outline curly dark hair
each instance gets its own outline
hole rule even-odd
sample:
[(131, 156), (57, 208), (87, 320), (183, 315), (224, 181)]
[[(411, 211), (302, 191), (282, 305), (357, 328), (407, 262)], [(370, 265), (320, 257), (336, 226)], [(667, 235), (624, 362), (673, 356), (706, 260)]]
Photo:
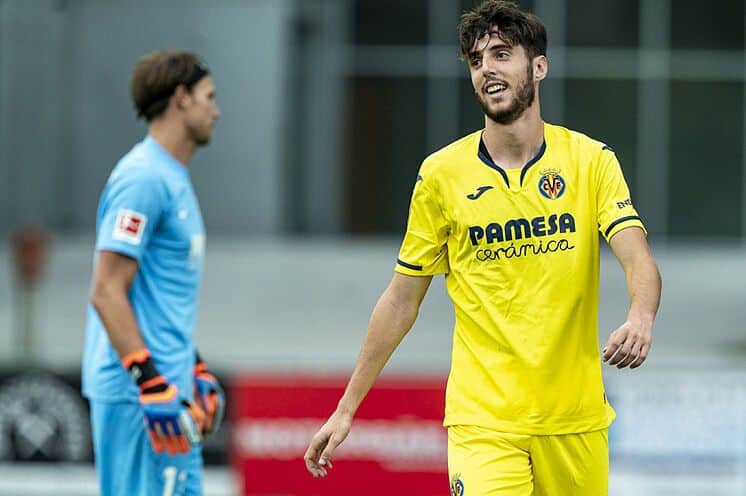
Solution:
[(539, 18), (532, 13), (521, 10), (515, 2), (506, 0), (486, 0), (478, 6), (462, 15), (458, 27), (460, 55), (465, 60), (469, 61), (469, 55), (475, 42), (493, 30), (496, 30), (499, 38), (511, 47), (519, 45), (524, 47), (530, 60), (539, 55), (546, 55), (547, 45), (547, 36), (545, 27)]

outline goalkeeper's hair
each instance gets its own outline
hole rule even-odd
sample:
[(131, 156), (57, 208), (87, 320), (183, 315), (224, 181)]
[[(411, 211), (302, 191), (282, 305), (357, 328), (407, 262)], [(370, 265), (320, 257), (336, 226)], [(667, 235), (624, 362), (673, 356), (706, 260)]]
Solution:
[(475, 8), (462, 14), (458, 28), (460, 57), (468, 61), (474, 43), (492, 31), (496, 31), (499, 38), (511, 47), (519, 45), (525, 49), (529, 59), (542, 55), (546, 56), (547, 44), (547, 35), (545, 26), (537, 16), (529, 12), (521, 10), (515, 2), (506, 0), (486, 0)]
[(143, 56), (137, 61), (132, 74), (130, 84), (131, 97), (139, 118), (143, 117), (149, 122), (160, 115), (166, 110), (171, 96), (176, 88), (183, 83), (189, 91), (194, 84), (208, 73), (208, 69), (196, 54), (184, 51), (156, 51)]

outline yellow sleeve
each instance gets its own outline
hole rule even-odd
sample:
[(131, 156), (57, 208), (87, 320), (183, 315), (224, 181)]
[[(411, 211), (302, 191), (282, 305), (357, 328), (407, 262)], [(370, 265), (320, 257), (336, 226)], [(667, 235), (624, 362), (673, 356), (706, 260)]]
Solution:
[(415, 184), (410, 206), (407, 230), (401, 245), (395, 271), (407, 275), (422, 276), (449, 273), (449, 268), (446, 244), (449, 230), (447, 221), (444, 216), (436, 194), (434, 193), (427, 177), (419, 175)]
[(616, 233), (625, 228), (635, 226), (642, 228), (643, 232), (648, 235), (639, 215), (633, 205), (630, 193), (619, 163), (613, 151), (605, 145), (597, 160), (596, 177), (596, 194), (597, 219), (599, 230), (608, 243)]

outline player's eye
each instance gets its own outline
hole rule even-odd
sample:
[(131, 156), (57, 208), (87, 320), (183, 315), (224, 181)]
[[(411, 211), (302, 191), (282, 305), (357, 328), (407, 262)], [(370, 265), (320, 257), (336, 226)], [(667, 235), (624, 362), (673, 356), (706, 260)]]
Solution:
[(472, 67), (477, 68), (481, 66), (481, 59), (479, 58), (473, 58), (471, 61), (471, 63)]
[(504, 60), (508, 59), (510, 55), (509, 52), (505, 51), (500, 51), (499, 53), (498, 51), (497, 58), (499, 60)]

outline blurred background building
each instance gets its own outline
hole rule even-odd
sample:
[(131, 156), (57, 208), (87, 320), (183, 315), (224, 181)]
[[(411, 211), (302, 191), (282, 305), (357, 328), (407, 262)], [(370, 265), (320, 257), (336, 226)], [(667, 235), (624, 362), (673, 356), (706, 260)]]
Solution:
[[(416, 173), (423, 157), (484, 124), (456, 43), (457, 19), (475, 0), (0, 0), (0, 238), (0, 364), (11, 370), (18, 363), (21, 343), (17, 328), (32, 320), (31, 360), (39, 366), (75, 376), (80, 359), (98, 196), (115, 161), (146, 133), (144, 124), (135, 119), (128, 88), (131, 69), (141, 54), (160, 48), (190, 49), (204, 56), (215, 78), (222, 114), (211, 145), (197, 154), (190, 168), (208, 230), (208, 251), (198, 342), (211, 363), (228, 374), (260, 372), (347, 373), (353, 364), (371, 308), (390, 278)], [(744, 0), (521, 0), (545, 21), (549, 35), (550, 76), (541, 89), (544, 119), (587, 133), (615, 148), (663, 273), (664, 295), (651, 358), (643, 370), (631, 373), (606, 372), (620, 403), (611, 491), (634, 487), (637, 494), (746, 494), (746, 407), (742, 369), (746, 355), (746, 18)], [(391, 373), (446, 375), (450, 360), (451, 311), (440, 281), (431, 291), (417, 325), (390, 363)], [(26, 315), (14, 281), (10, 240), (19, 227), (41, 225), (51, 233), (49, 262), (33, 297), (33, 316)], [(601, 340), (626, 314), (624, 278), (609, 252), (602, 254)], [(8, 481), (16, 474), (28, 484), (25, 467), (3, 465), (0, 494), (18, 494)], [(667, 425), (671, 431), (652, 440)]]

